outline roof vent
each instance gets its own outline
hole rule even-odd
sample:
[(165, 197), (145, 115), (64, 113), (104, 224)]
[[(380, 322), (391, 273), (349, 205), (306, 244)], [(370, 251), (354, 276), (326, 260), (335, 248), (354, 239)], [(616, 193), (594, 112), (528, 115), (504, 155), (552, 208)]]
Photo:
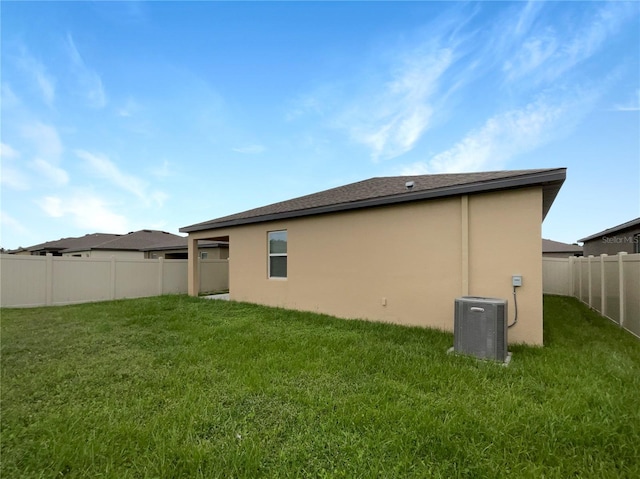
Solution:
[(411, 190), (414, 186), (414, 181), (407, 181), (405, 184), (405, 186), (407, 190)]

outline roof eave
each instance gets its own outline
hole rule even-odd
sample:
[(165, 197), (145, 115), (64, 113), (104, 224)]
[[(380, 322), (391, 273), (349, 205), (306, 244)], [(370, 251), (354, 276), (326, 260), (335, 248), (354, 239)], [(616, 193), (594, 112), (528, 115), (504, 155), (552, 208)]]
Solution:
[(578, 242), (583, 242), (601, 238), (601, 237), (611, 233), (613, 233), (636, 227), (636, 226), (640, 225), (640, 218), (636, 219), (608, 229), (606, 229), (597, 233), (584, 238), (578, 240)]
[(566, 177), (566, 167), (529, 174), (461, 185), (455, 185), (434, 189), (404, 193), (396, 195), (304, 209), (247, 218), (242, 218), (220, 222), (208, 222), (196, 224), (178, 229), (180, 232), (189, 233), (280, 220), (366, 208), (391, 205), (409, 202), (495, 191), (537, 186), (543, 186), (543, 220), (548, 212)]

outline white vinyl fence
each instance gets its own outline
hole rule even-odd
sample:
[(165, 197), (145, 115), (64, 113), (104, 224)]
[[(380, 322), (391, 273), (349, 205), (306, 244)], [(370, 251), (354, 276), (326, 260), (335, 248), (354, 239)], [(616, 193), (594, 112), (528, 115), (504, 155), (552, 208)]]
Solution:
[[(49, 305), (59, 305), (127, 298), (133, 298), (187, 292), (187, 260), (153, 259), (86, 258), (43, 256), (10, 255), (2, 254), (0, 258), (0, 307), (29, 307)], [(228, 260), (200, 260), (200, 292), (222, 291), (228, 289)]]
[(543, 292), (548, 293), (576, 297), (588, 305), (640, 338), (640, 254), (631, 254), (621, 253), (614, 256), (603, 255), (596, 257), (543, 258)]

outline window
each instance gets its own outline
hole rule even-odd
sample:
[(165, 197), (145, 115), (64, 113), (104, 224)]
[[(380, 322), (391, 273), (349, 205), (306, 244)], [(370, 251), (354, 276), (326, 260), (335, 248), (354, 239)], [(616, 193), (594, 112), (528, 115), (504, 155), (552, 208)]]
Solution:
[(273, 231), (268, 233), (268, 274), (269, 278), (287, 278), (287, 230), (283, 231)]
[(208, 258), (208, 252), (200, 252), (200, 258), (203, 259), (203, 260)]

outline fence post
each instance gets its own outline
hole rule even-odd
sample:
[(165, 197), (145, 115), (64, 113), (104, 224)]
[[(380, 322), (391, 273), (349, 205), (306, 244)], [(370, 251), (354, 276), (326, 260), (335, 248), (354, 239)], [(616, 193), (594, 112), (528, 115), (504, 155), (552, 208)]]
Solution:
[(161, 295), (163, 294), (163, 290), (164, 270), (164, 258), (159, 256), (158, 261), (158, 271), (159, 275), (158, 280), (158, 294)]
[(574, 261), (574, 257), (573, 256), (568, 258), (568, 274), (569, 276), (568, 280), (569, 296), (575, 296), (574, 291), (574, 279), (573, 275)]
[(46, 265), (45, 269), (46, 273), (45, 289), (45, 303), (48, 307), (53, 304), (53, 257), (52, 253), (46, 253), (45, 262), (46, 260)]
[(583, 261), (583, 257), (581, 257), (577, 260), (579, 265), (578, 272), (578, 292), (577, 296), (576, 296), (579, 300), (584, 302), (582, 299), (582, 277)]
[(624, 263), (623, 259), (627, 252), (619, 252), (618, 255), (619, 294), (620, 323), (619, 324), (622, 329), (624, 326), (625, 313), (624, 308), (625, 300), (624, 277)]
[(601, 311), (600, 311), (603, 316), (606, 316), (606, 290), (605, 283), (606, 279), (605, 272), (605, 259), (607, 256), (607, 254), (600, 254), (600, 265), (601, 287)]
[(115, 256), (111, 256), (110, 259), (110, 299), (113, 300), (116, 298), (116, 261)]
[(591, 266), (592, 258), (594, 257), (593, 255), (589, 255), (587, 260), (588, 276), (588, 305), (591, 309), (592, 307), (592, 271)]

